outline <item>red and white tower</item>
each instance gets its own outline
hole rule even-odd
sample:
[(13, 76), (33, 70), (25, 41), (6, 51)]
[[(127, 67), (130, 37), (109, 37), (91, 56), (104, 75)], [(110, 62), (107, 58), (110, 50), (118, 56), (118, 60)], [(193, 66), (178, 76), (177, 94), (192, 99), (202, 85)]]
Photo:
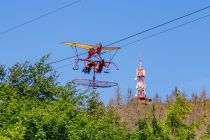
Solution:
[(146, 86), (145, 79), (146, 73), (144, 67), (142, 65), (142, 60), (140, 55), (139, 63), (136, 71), (136, 76), (135, 80), (137, 81), (136, 90), (137, 88), (137, 95), (136, 93), (137, 98), (139, 98), (141, 100), (146, 100)]

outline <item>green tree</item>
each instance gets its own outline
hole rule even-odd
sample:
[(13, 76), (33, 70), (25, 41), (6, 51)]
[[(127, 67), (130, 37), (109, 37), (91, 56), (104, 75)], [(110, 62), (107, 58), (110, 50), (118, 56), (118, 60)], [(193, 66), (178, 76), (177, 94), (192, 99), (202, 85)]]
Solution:
[(187, 101), (186, 97), (184, 97), (180, 91), (176, 89), (175, 92), (175, 98), (173, 102), (172, 103), (168, 103), (168, 108), (166, 112), (166, 124), (170, 129), (172, 136), (173, 136), (180, 139), (189, 139), (194, 138), (195, 134), (194, 133), (193, 127), (190, 125), (185, 124), (185, 120), (187, 119), (188, 115), (191, 110), (191, 104)]
[(46, 139), (59, 140), (72, 139), (76, 140), (85, 139), (124, 139), (127, 137), (127, 133), (123, 125), (120, 123), (119, 118), (115, 112), (106, 108), (94, 93), (89, 96), (85, 93), (77, 90), (69, 83), (61, 85), (57, 82), (58, 74), (46, 62), (49, 56), (45, 56), (33, 65), (28, 62), (22, 64), (18, 63), (6, 70), (4, 66), (0, 66), (0, 135), (0, 139)]

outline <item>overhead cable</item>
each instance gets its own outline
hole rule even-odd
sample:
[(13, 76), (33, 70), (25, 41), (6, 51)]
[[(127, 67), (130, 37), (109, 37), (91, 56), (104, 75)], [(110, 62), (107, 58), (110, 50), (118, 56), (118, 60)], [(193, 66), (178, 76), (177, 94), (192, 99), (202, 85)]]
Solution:
[(52, 14), (57, 12), (63, 9), (67, 8), (76, 4), (82, 1), (83, 0), (78, 0), (74, 1), (70, 3), (56, 9), (50, 11), (46, 13), (34, 18), (23, 23), (9, 28), (1, 32), (0, 31), (0, 36), (2, 36), (2, 35), (7, 33), (11, 31), (21, 27), (28, 24), (38, 20)]
[[(124, 38), (109, 44), (104, 46), (104, 47), (108, 47), (109, 46), (123, 41), (139, 35), (155, 29), (168, 24), (179, 20), (189, 16), (205, 10), (209, 8), (210, 8), (210, 6), (205, 7), (200, 9), (187, 14), (174, 19), (163, 23), (153, 27), (147, 29), (140, 32)], [(209, 17), (209, 15), (207, 15), (202, 17), (201, 17), (191, 21), (187, 22), (183, 24), (181, 24), (172, 28), (170, 28), (164, 31), (148, 36), (139, 40), (137, 40), (133, 42), (123, 45), (123, 46), (127, 46), (136, 42), (150, 38), (154, 36), (158, 36), (156, 35), (161, 34), (163, 33), (171, 30), (194, 22), (200, 20), (204, 18)], [(60, 62), (80, 56), (88, 53), (86, 52), (84, 53), (69, 57), (59, 60), (49, 63), (50, 64), (54, 64)]]
[(181, 27), (192, 23), (203, 19), (209, 17), (210, 17), (210, 15), (206, 15), (204, 16), (203, 16), (199, 18), (186, 22), (182, 24), (180, 24), (171, 28), (167, 29), (157, 33), (150, 35), (140, 39), (134, 41), (120, 46), (122, 48), (124, 48), (125, 47), (139, 42), (153, 37), (167, 32)]
[(110, 46), (114, 44), (118, 43), (131, 38), (139, 35), (144, 33), (155, 29), (171, 23), (187, 17), (197, 13), (205, 10), (209, 8), (210, 8), (210, 6), (208, 6), (200, 9), (187, 14), (174, 19), (168, 21), (163, 23), (156, 26), (154, 26), (150, 28), (137, 33), (121, 39), (111, 43), (105, 46), (106, 47)]

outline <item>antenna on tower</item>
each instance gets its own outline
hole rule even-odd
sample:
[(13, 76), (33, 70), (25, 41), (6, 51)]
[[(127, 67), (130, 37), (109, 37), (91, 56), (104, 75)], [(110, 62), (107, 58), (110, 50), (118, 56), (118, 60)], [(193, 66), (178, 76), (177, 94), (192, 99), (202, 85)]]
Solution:
[(142, 58), (141, 49), (139, 52), (139, 66), (142, 66)]

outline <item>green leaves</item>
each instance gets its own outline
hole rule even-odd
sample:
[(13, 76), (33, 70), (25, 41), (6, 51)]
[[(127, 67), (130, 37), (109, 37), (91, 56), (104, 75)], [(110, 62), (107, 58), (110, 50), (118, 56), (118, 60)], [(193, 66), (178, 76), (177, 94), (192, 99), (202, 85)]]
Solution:
[(6, 73), (5, 66), (1, 65), (0, 66), (0, 82), (4, 81), (4, 79), (6, 75)]
[(45, 56), (33, 65), (28, 62), (22, 63), (17, 63), (6, 70), (4, 66), (0, 66), (0, 139), (50, 139), (55, 140), (76, 139), (124, 139), (127, 133), (119, 121), (119, 119), (114, 112), (110, 112), (103, 104), (96, 93), (93, 93), (88, 96), (84, 93), (78, 91), (69, 83), (63, 86), (59, 85), (57, 81), (58, 75), (51, 66), (47, 65), (46, 62), (49, 56)]
[(192, 128), (184, 122), (188, 116), (191, 110), (191, 105), (187, 100), (178, 89), (175, 94), (175, 99), (172, 104), (169, 104), (167, 111), (166, 121), (166, 125), (170, 128), (172, 136), (176, 137), (180, 137), (182, 139), (189, 139), (194, 137), (194, 132)]
[(165, 140), (176, 139), (181, 139), (179, 140), (186, 139), (194, 139), (195, 137), (195, 129), (199, 128), (199, 126), (205, 122), (203, 117), (199, 118), (196, 121), (188, 123), (186, 121), (189, 117), (189, 115), (191, 112), (192, 107), (191, 102), (189, 102), (183, 94), (178, 90), (176, 90), (174, 99), (173, 99), (164, 106), (166, 106), (166, 110), (165, 115), (163, 118), (158, 117), (157, 113), (157, 109), (161, 107), (159, 103), (154, 103), (151, 107), (149, 115), (145, 118), (140, 119), (138, 122), (138, 128), (137, 135), (140, 139), (144, 140), (151, 139)]
[[(192, 103), (183, 96), (182, 92), (175, 90), (174, 96), (169, 103), (163, 104), (157, 102), (152, 105), (149, 105), (145, 108), (144, 113), (149, 114), (147, 117), (139, 119), (137, 123), (138, 129), (135, 131), (128, 131), (125, 125), (120, 118), (118, 113), (127, 107), (131, 105), (131, 111), (125, 113), (130, 113), (131, 117), (136, 108), (139, 112), (145, 107), (138, 108), (136, 99), (129, 100), (128, 104), (121, 104), (122, 98), (118, 95), (115, 103), (116, 107), (112, 106), (106, 107), (101, 101), (98, 93), (94, 92), (91, 93), (78, 90), (69, 83), (61, 86), (57, 81), (58, 75), (49, 64), (45, 64), (49, 56), (44, 56), (36, 64), (30, 64), (29, 62), (21, 63), (17, 63), (13, 66), (7, 69), (4, 66), (0, 65), (0, 139), (6, 140), (9, 139), (24, 139), (28, 140), (35, 139), (64, 140), (108, 140), (112, 139), (117, 140), (150, 140), (191, 139), (195, 138), (195, 129), (208, 121), (207, 112), (190, 122), (186, 122), (192, 109)], [(210, 126), (209, 125), (205, 132), (199, 139), (208, 139), (210, 134)], [(160, 115), (156, 113), (164, 110), (164, 113)], [(203, 100), (205, 108), (205, 100)], [(134, 122), (133, 120), (126, 122)]]

